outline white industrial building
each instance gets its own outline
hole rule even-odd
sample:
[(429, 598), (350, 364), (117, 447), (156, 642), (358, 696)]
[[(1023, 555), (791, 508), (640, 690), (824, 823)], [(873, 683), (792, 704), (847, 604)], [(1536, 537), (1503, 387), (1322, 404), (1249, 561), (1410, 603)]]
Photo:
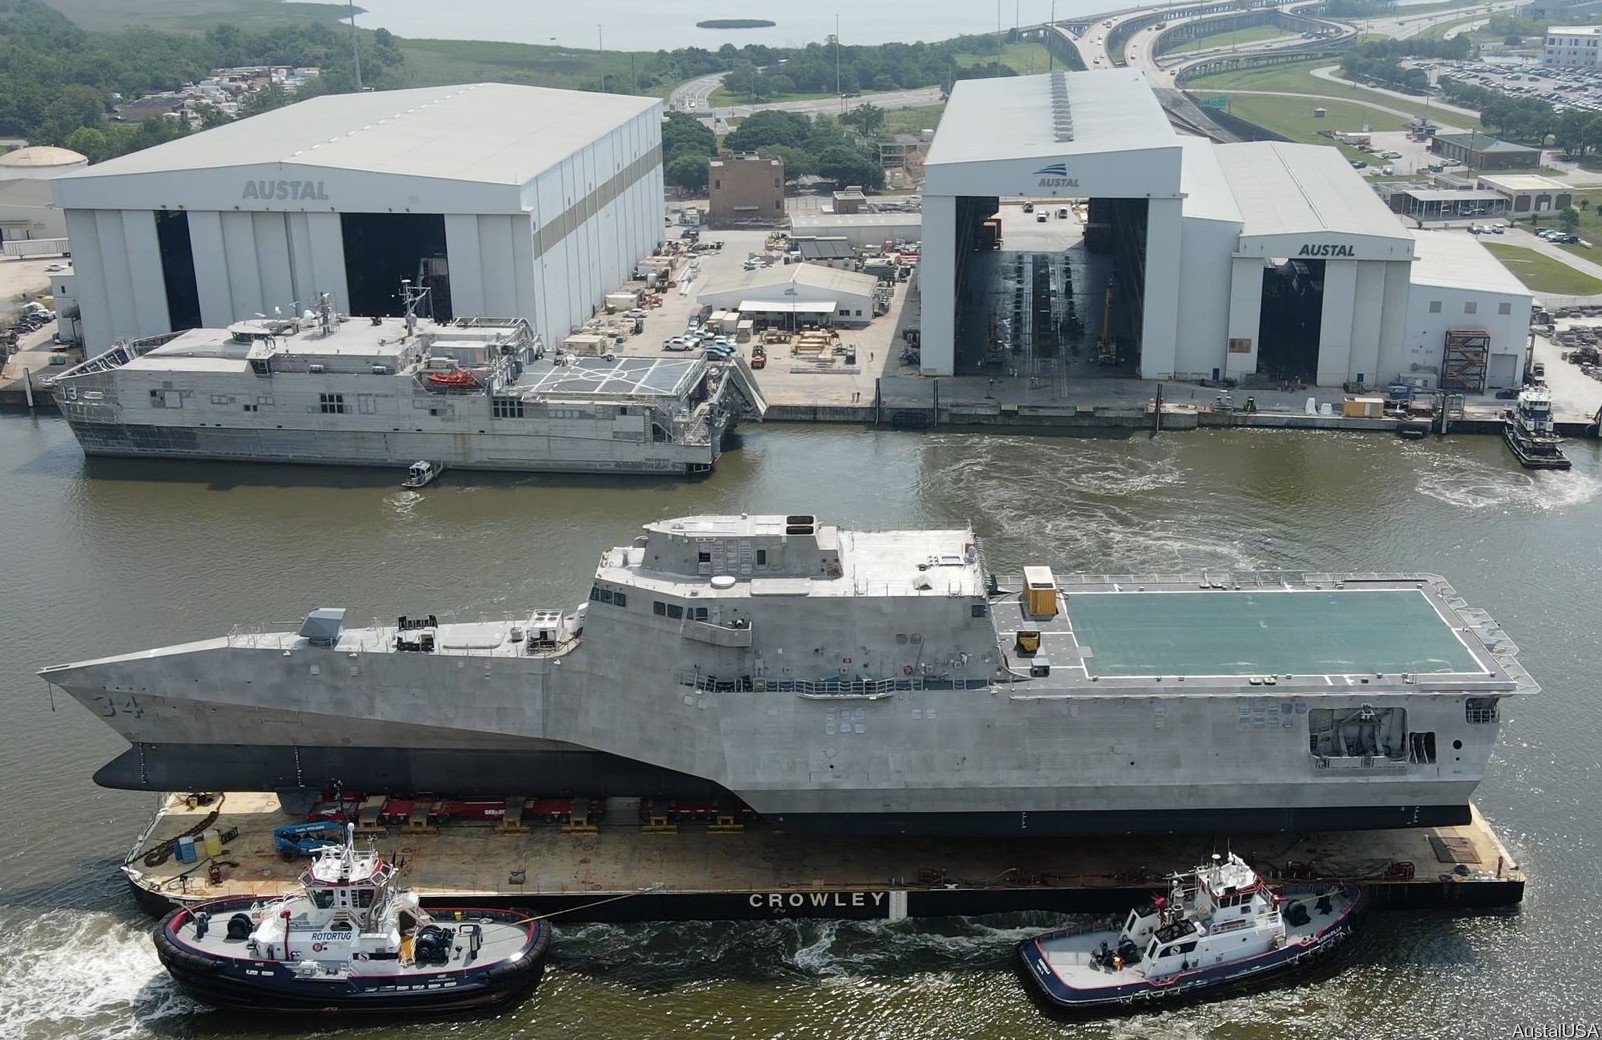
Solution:
[(1596, 67), (1602, 64), (1602, 26), (1548, 26), (1544, 43), (1543, 62), (1552, 65), (1578, 67)]
[(1414, 230), (1416, 261), (1411, 270), (1412, 291), (1408, 309), (1406, 339), (1400, 352), (1383, 359), (1387, 369), (1407, 378), (1424, 378), (1428, 385), (1470, 389), (1509, 388), (1523, 384), (1533, 300), (1531, 292), (1466, 230)]
[(793, 213), (790, 218), (792, 235), (799, 237), (842, 238), (855, 247), (866, 249), (882, 248), (884, 243), (916, 242), (921, 235), (921, 221), (917, 212), (878, 212), (838, 213), (821, 211), (809, 213)]
[[(1185, 380), (1282, 374), (1323, 385), (1385, 382), (1427, 363), (1417, 351), (1433, 349), (1438, 369), (1445, 340), (1419, 341), (1427, 326), (1409, 324), (1416, 240), (1334, 148), (1269, 142), (1220, 145), (1175, 133), (1140, 71), (1110, 70), (958, 82), (927, 157), (920, 271), (922, 370), (929, 375), (952, 374), (976, 346), (968, 341), (984, 321), (962, 321), (956, 304), (969, 260), (992, 240), (985, 234), (1002, 199), (1088, 200), (1085, 249), (1095, 237), (1106, 260), (1112, 327), (1143, 378)], [(1523, 350), (1522, 330), (1498, 324), (1492, 354)], [(1466, 278), (1464, 292), (1489, 291), (1478, 265)], [(1451, 278), (1451, 264), (1424, 264), (1434, 278)], [(1100, 291), (1094, 291), (1088, 317), (1101, 324)]]
[(721, 310), (738, 310), (742, 316), (790, 327), (807, 324), (866, 326), (876, 315), (876, 276), (816, 264), (800, 263), (744, 272), (720, 284), (711, 285), (697, 297), (699, 303)]
[(590, 316), (608, 290), (629, 278), (636, 260), (652, 251), (661, 234), (661, 101), (492, 83), (316, 98), (90, 167), (54, 181), (56, 203), (65, 213), (87, 346), (94, 351), (115, 341), (306, 307), (321, 292), (332, 293), (337, 309), (358, 315), (400, 314), (400, 281), (421, 279), (430, 289), (435, 316), (525, 317), (551, 343)]

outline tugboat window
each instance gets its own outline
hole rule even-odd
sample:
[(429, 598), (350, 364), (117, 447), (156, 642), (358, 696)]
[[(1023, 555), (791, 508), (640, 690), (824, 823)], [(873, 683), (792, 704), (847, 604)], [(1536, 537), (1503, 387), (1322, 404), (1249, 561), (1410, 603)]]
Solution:
[(311, 899), (315, 906), (321, 909), (327, 909), (332, 908), (334, 900), (334, 895), (331, 890), (323, 889), (314, 890), (309, 893)]

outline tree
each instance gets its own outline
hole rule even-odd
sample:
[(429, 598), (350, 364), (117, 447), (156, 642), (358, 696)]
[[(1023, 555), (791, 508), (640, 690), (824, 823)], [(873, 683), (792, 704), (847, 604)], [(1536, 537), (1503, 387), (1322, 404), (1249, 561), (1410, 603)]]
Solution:
[(112, 157), (111, 143), (106, 133), (100, 129), (89, 127), (79, 127), (65, 139), (64, 146), (83, 155), (93, 164)]
[(782, 145), (774, 145), (762, 149), (763, 153), (780, 159), (784, 162), (785, 176), (789, 181), (818, 173), (817, 158), (804, 149)]
[(833, 181), (842, 186), (855, 184), (873, 187), (883, 186), (883, 172), (863, 151), (842, 145), (836, 145), (829, 148), (818, 156), (818, 171), (820, 175)]
[(1559, 214), (1559, 218), (1565, 229), (1572, 234), (1578, 227), (1580, 223), (1580, 213), (1573, 205), (1562, 210)]
[(682, 155), (664, 164), (664, 178), (667, 183), (695, 192), (702, 193), (707, 192), (709, 167), (707, 158), (690, 155)]
[(856, 127), (866, 137), (875, 137), (884, 125), (886, 116), (884, 110), (870, 103), (865, 103), (841, 115), (840, 121)]
[(773, 110), (766, 110), (754, 113), (743, 121), (724, 141), (729, 150), (744, 152), (754, 152), (761, 148), (773, 145), (802, 146), (812, 132), (811, 122), (803, 114)]

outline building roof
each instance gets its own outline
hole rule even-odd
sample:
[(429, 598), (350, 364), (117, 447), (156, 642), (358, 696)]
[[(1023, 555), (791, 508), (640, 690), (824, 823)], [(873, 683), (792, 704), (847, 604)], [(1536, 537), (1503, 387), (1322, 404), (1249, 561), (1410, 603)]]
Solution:
[(1415, 261), (1410, 270), (1410, 281), (1415, 285), (1437, 286), (1444, 288), (1530, 297), (1532, 293), (1473, 236), (1464, 230), (1415, 230), (1410, 233), (1415, 240)]
[(0, 167), (24, 167), (29, 168), (67, 166), (88, 163), (87, 157), (69, 149), (51, 146), (27, 146), (0, 155)]
[(264, 165), (279, 163), (452, 180), (522, 185), (590, 143), (610, 128), (662, 105), (657, 99), (502, 84), (475, 84), (317, 97), (98, 164), (74, 176), (75, 181), (96, 177)]
[(1479, 182), (1483, 185), (1509, 192), (1574, 192), (1572, 186), (1548, 177), (1532, 174), (1489, 174), (1478, 177)]
[(823, 212), (811, 214), (799, 213), (789, 215), (793, 233), (802, 232), (820, 233), (826, 229), (860, 227), (880, 227), (898, 229), (921, 226), (921, 212), (887, 212), (844, 214)]
[(792, 247), (801, 254), (803, 260), (832, 259), (848, 259), (854, 257), (855, 249), (846, 238), (792, 238)]
[(1490, 135), (1477, 132), (1435, 134), (1435, 140), (1451, 144), (1474, 151), (1485, 152), (1522, 153), (1539, 151), (1536, 149), (1503, 141)]
[(0, 180), (0, 207), (31, 208), (49, 208), (52, 204), (52, 187), (50, 179), (34, 178), (22, 178), (11, 180)]
[(1206, 138), (1181, 136), (1179, 140), (1183, 151), (1181, 171), (1182, 211), (1184, 217), (1229, 222), (1238, 224), (1242, 222), (1241, 210), (1217, 157), (1215, 145)]
[(1215, 154), (1243, 217), (1242, 235), (1271, 235), (1328, 232), (1365, 235), (1406, 240), (1405, 230), (1368, 184), (1334, 147), (1276, 142), (1251, 142), (1214, 146)]
[(741, 272), (699, 294), (699, 298), (731, 297), (739, 293), (751, 298), (765, 297), (772, 294), (762, 292), (774, 287), (798, 284), (821, 290), (838, 292), (861, 296), (871, 296), (879, 281), (875, 276), (805, 263), (801, 263)]
[(1507, 201), (1501, 193), (1487, 189), (1473, 189), (1403, 188), (1401, 193), (1419, 202), (1492, 201)]
[(958, 81), (954, 85), (926, 160), (926, 167), (944, 164), (1136, 150), (1176, 145), (1177, 138), (1143, 73), (1130, 68), (1083, 72), (1055, 72), (1042, 75)]
[(1546, 32), (1548, 36), (1557, 35), (1595, 35), (1602, 34), (1602, 26), (1548, 26)]

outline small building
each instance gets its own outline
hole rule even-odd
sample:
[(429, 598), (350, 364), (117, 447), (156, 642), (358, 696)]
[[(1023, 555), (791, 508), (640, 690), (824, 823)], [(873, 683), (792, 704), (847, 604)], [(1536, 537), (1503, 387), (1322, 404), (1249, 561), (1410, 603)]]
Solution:
[(1460, 231), (1416, 231), (1405, 341), (1383, 346), (1378, 373), (1380, 380), (1423, 376), (1431, 387), (1466, 393), (1482, 393), (1494, 388), (1516, 387), (1522, 383), (1533, 296), (1477, 239)]
[(792, 237), (791, 243), (795, 251), (799, 253), (801, 262), (854, 271), (857, 258), (856, 250), (848, 240), (842, 237)]
[(1508, 210), (1508, 200), (1500, 193), (1487, 189), (1471, 189), (1434, 188), (1407, 185), (1388, 191), (1387, 201), (1393, 212), (1421, 221), (1503, 216)]
[(861, 213), (866, 203), (866, 197), (860, 186), (852, 185), (843, 190), (837, 190), (832, 193), (833, 207), (833, 212), (837, 214), (854, 214)]
[(1545, 64), (1558, 66), (1595, 68), (1602, 64), (1602, 26), (1548, 26), (1542, 58)]
[(1509, 211), (1515, 215), (1561, 211), (1573, 205), (1574, 193), (1570, 186), (1548, 177), (1530, 174), (1485, 175), (1478, 178), (1478, 187), (1498, 193), (1507, 200)]
[(879, 311), (876, 291), (878, 280), (869, 275), (803, 263), (745, 272), (725, 284), (715, 284), (698, 296), (698, 303), (719, 310), (736, 309), (744, 318), (784, 328), (793, 328), (810, 324), (847, 326), (867, 325)]
[(922, 215), (918, 213), (892, 212), (846, 214), (822, 212), (793, 214), (790, 220), (792, 237), (807, 237), (842, 238), (857, 247), (882, 248), (885, 242), (905, 242), (922, 240)]
[(51, 184), (46, 180), (36, 179), (0, 180), (0, 242), (34, 239), (64, 239), (66, 235), (65, 214), (53, 205)]
[(713, 227), (752, 221), (782, 221), (785, 216), (784, 193), (784, 164), (782, 159), (743, 153), (728, 153), (709, 160), (709, 196), (708, 221)]
[(1479, 132), (1436, 134), (1429, 145), (1431, 152), (1442, 157), (1456, 160), (1477, 170), (1501, 170), (1539, 167), (1541, 158), (1541, 149), (1512, 144)]

